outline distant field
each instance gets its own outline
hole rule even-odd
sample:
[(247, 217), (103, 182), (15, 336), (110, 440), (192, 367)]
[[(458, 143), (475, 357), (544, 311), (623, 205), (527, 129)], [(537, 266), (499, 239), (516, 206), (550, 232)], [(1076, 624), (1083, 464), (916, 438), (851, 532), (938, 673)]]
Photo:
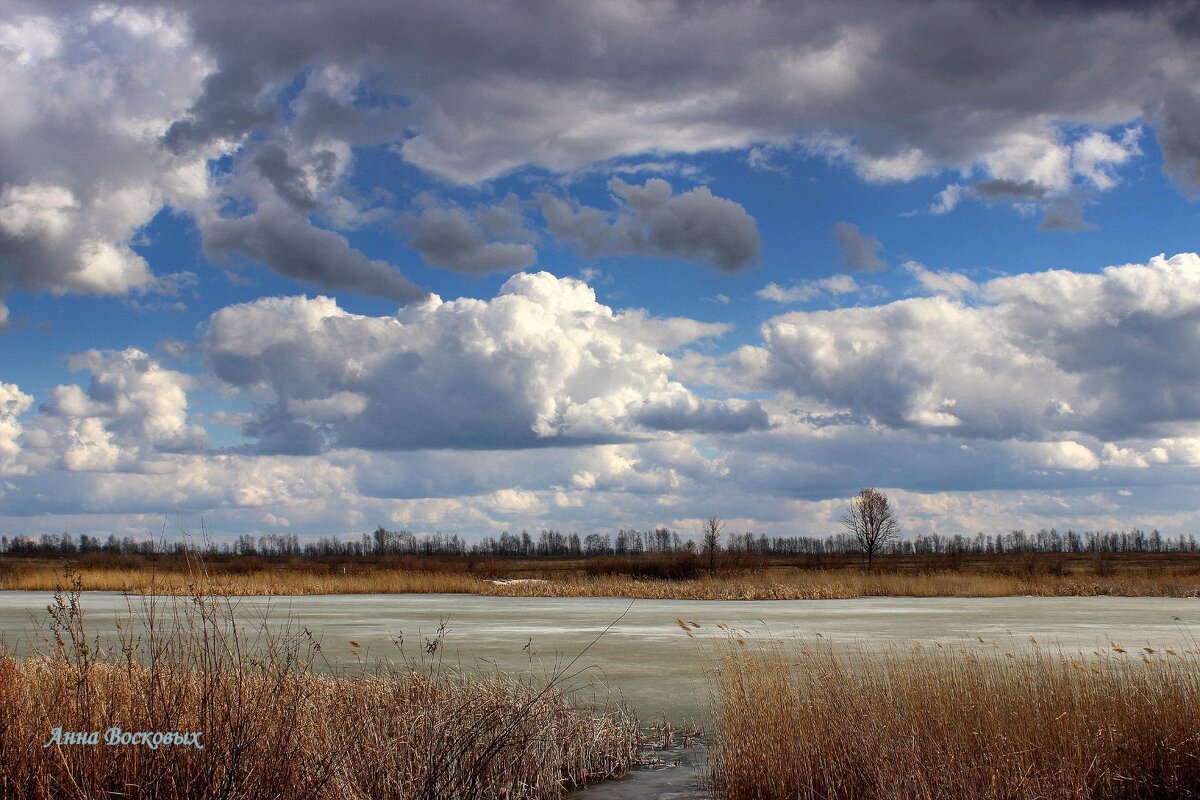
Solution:
[(764, 556), (744, 554), (724, 555), (712, 575), (697, 556), (577, 558), (361, 557), (350, 559), (305, 557), (211, 556), (198, 563), (173, 554), (148, 556), (89, 554), (71, 560), (0, 555), (0, 590), (49, 590), (62, 583), (64, 570), (78, 571), (85, 589), (171, 594), (186, 593), (193, 587), (239, 595), (366, 593), (472, 593), (507, 596), (602, 596), (697, 599), (836, 599), (866, 596), (1061, 596), (1098, 595), (1200, 597), (1200, 553), (966, 555), (962, 556), (886, 556), (877, 560), (874, 571), (865, 572), (857, 559), (846, 556)]

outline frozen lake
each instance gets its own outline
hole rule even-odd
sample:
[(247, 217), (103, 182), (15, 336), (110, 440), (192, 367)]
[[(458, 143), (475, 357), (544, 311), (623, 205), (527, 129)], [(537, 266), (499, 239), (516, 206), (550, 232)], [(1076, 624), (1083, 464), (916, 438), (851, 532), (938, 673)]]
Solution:
[[(565, 685), (599, 701), (612, 698), (630, 704), (644, 722), (702, 723), (708, 706), (701, 673), (704, 653), (712, 651), (711, 639), (730, 636), (721, 624), (745, 638), (815, 638), (868, 649), (915, 642), (982, 646), (999, 651), (1028, 648), (1032, 635), (1041, 646), (1084, 652), (1116, 642), (1126, 647), (1193, 647), (1200, 633), (1200, 600), (1159, 598), (876, 598), (805, 601), (673, 601), (590, 598), (508, 598), (467, 595), (331, 595), (234, 599), (237, 616), (251, 622), (266, 618), (272, 626), (306, 626), (321, 642), (325, 656), (336, 665), (353, 667), (359, 658), (397, 660), (402, 656), (393, 640), (403, 636), (405, 654), (417, 656), (426, 640), (445, 622), (443, 661), (467, 669), (515, 673), (541, 680), (583, 652)], [(668, 760), (684, 763), (664, 769), (638, 769), (622, 780), (607, 782), (575, 795), (583, 800), (696, 800), (707, 796), (699, 779), (703, 749), (666, 753)], [(0, 592), (0, 638), (20, 651), (26, 651), (41, 637), (50, 592)], [(87, 592), (82, 601), (90, 634), (112, 633), (116, 618), (128, 616), (129, 601), (119, 593)], [(698, 624), (687, 637), (675, 619)], [(135, 610), (144, 601), (132, 599)]]
[[(910, 642), (975, 643), (978, 637), (1003, 649), (1028, 647), (1031, 635), (1042, 645), (1083, 651), (1113, 641), (1128, 647), (1191, 646), (1200, 632), (1200, 601), (1192, 599), (1084, 597), (1078, 598), (880, 598), (804, 601), (672, 601), (593, 598), (507, 598), (466, 595), (329, 595), (234, 599), (238, 615), (251, 620), (265, 616), (278, 626), (286, 619), (308, 628), (321, 640), (326, 657), (345, 666), (357, 658), (349, 640), (360, 642), (367, 657), (397, 660), (399, 653), (393, 640), (403, 634), (407, 654), (417, 656), (424, 640), (446, 622), (444, 661), (466, 668), (545, 675), (576, 657), (611, 624), (620, 618), (576, 663), (569, 686), (629, 702), (646, 722), (664, 717), (679, 724), (702, 716), (707, 704), (699, 667), (705, 638), (728, 636), (718, 623), (740, 630), (742, 636), (783, 638), (821, 636), (830, 641), (868, 647)], [(51, 594), (44, 592), (0, 592), (0, 637), (22, 652), (37, 640)], [(116, 618), (127, 614), (127, 599), (119, 593), (88, 592), (83, 599), (89, 632), (111, 632)], [(677, 626), (676, 617), (699, 625), (691, 639)]]

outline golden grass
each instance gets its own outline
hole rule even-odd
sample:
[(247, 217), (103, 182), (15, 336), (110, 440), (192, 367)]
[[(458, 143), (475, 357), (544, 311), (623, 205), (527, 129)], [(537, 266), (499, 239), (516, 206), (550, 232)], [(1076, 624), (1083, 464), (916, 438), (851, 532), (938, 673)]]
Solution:
[[(1200, 597), (1200, 575), (1162, 570), (1126, 570), (1110, 576), (1077, 575), (1016, 575), (993, 572), (980, 572), (868, 573), (855, 569), (809, 570), (781, 570), (731, 572), (689, 580), (661, 580), (618, 575), (590, 576), (570, 573), (536, 581), (499, 583), (469, 573), (382, 569), (346, 574), (300, 569), (264, 569), (244, 573), (81, 567), (83, 589), (185, 595), (196, 591), (229, 595), (293, 595), (391, 593), (469, 593), (498, 596), (596, 597), (715, 600), (845, 599), (879, 596), (942, 597), (1057, 596), (1090, 596), (1094, 595)], [(61, 579), (61, 570), (51, 565), (23, 565), (0, 574), (0, 590), (51, 590)]]
[(1079, 596), (1103, 595), (1191, 597), (1200, 595), (1200, 580), (1195, 576), (1184, 577), (1151, 574), (1088, 578), (1050, 576), (1022, 577), (1009, 575), (948, 572), (914, 574), (868, 573), (858, 570), (801, 571), (723, 574), (693, 580), (675, 581), (640, 579), (623, 576), (570, 577), (541, 583), (514, 584), (485, 587), (485, 594), (513, 596), (608, 596), (657, 599), (732, 600), (839, 599), (880, 596), (911, 596), (915, 597)]
[[(380, 570), (363, 573), (342, 574), (297, 570), (258, 570), (242, 573), (170, 570), (97, 568), (81, 567), (78, 572), (84, 590), (105, 591), (125, 591), (137, 594), (189, 595), (195, 592), (235, 596), (278, 595), (445, 593), (482, 593), (491, 583), (465, 573)], [(62, 570), (51, 565), (36, 565), (12, 571), (0, 577), (0, 590), (49, 591), (62, 582)]]
[[(119, 646), (107, 653), (87, 638), (77, 595), (59, 595), (47, 651), (27, 660), (0, 652), (0, 797), (89, 799), (101, 797), (220, 798), (560, 798), (569, 788), (623, 772), (637, 761), (641, 740), (635, 721), (625, 713), (580, 709), (555, 689), (500, 677), (471, 677), (443, 670), (433, 656), (398, 671), (377, 666), (355, 674), (322, 674), (310, 668), (310, 659), (320, 659), (320, 648), (302, 631), (241, 630), (222, 599), (200, 596), (150, 605), (135, 625), (123, 627)], [(105, 746), (102, 736), (111, 725), (127, 731), (200, 731), (204, 749), (188, 747)], [(100, 731), (100, 744), (44, 746), (56, 725), (67, 731)]]
[(1195, 797), (1200, 790), (1200, 733), (1195, 712), (1200, 706), (1200, 661), (1194, 652), (1140, 651), (1095, 658), (1035, 650), (1007, 657), (984, 656), (963, 650), (894, 650), (875, 655), (792, 642), (779, 645), (738, 645), (735, 641), (725, 645), (708, 670), (716, 715), (709, 770), (715, 795), (728, 800), (801, 798), (895, 800), (920, 797), (926, 800), (1100, 800)]

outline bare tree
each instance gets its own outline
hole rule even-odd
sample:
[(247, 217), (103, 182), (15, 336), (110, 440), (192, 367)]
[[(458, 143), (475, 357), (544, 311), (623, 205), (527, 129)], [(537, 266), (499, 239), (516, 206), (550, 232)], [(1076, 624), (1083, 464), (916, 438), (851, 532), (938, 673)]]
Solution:
[(848, 509), (842, 519), (843, 527), (853, 536), (866, 558), (868, 572), (872, 568), (873, 558), (885, 544), (898, 536), (900, 531), (897, 518), (890, 506), (886, 494), (872, 488), (863, 488), (851, 501)]
[(715, 574), (716, 554), (720, 545), (720, 540), (725, 527), (724, 522), (718, 517), (707, 518), (703, 527), (703, 548), (708, 554), (710, 575)]

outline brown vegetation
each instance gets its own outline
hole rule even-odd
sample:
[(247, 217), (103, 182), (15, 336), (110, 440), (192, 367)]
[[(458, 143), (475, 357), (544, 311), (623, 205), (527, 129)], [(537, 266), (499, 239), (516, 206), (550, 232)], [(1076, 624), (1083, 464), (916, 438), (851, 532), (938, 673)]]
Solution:
[[(198, 591), (230, 595), (290, 595), (386, 593), (469, 593), (510, 596), (603, 596), (668, 599), (841, 599), (876, 596), (1089, 596), (1094, 595), (1200, 597), (1200, 554), (1026, 554), (999, 556), (878, 557), (874, 571), (864, 572), (857, 557), (773, 557), (742, 553), (723, 553), (715, 575), (707, 574), (707, 558), (699, 554), (671, 553), (638, 557), (476, 559), (427, 557), (385, 557), (346, 562), (304, 557), (271, 560), (255, 556), (207, 559), (202, 563), (171, 556), (84, 557), (67, 564), (80, 573), (85, 589), (154, 594), (188, 594)], [(0, 556), (0, 589), (50, 591), (60, 580), (64, 562), (42, 558)]]
[[(358, 674), (318, 672), (311, 667), (321, 648), (303, 631), (240, 630), (226, 602), (202, 595), (140, 607), (137, 624), (123, 626), (119, 644), (109, 652), (87, 637), (77, 593), (59, 594), (51, 611), (54, 622), (44, 653), (25, 660), (0, 652), (0, 796), (30, 798), (93, 798), (107, 796), (175, 798), (559, 798), (569, 788), (626, 771), (638, 758), (641, 737), (633, 718), (618, 712), (597, 713), (577, 707), (555, 689), (500, 677), (469, 677), (443, 669), (436, 659), (438, 639), (423, 643), (423, 662), (410, 661), (403, 669), (365, 665)], [(185, 746), (104, 745), (104, 732), (112, 725), (127, 731), (200, 732), (203, 749)], [(99, 745), (45, 745), (57, 725), (65, 731), (99, 731)]]
[[(878, 596), (944, 597), (1053, 596), (1090, 596), (1094, 595), (1200, 597), (1200, 576), (1195, 567), (1181, 568), (1104, 564), (1102, 570), (1064, 571), (1015, 562), (1000, 570), (863, 571), (858, 568), (799, 569), (793, 568), (727, 569), (709, 577), (696, 560), (633, 561), (612, 558), (588, 560), (578, 570), (538, 569), (535, 562), (526, 562), (526, 569), (501, 575), (519, 580), (507, 583), (473, 573), (385, 568), (341, 573), (325, 569), (263, 567), (247, 571), (190, 571), (178, 566), (130, 568), (80, 567), (81, 582), (85, 590), (127, 591), (138, 594), (190, 594), (196, 591), (232, 595), (290, 595), (392, 593), (470, 593), (501, 596), (599, 596), (660, 599), (760, 600), (769, 599), (843, 599)], [(23, 561), (0, 573), (0, 589), (46, 591), (60, 581), (61, 566)]]
[[(401, 570), (375, 570), (368, 572), (338, 573), (289, 569), (260, 568), (245, 572), (208, 572), (176, 567), (161, 570), (151, 567), (125, 568), (87, 567), (78, 568), (84, 590), (123, 591), (139, 594), (186, 595), (196, 592), (238, 596), (253, 595), (299, 595), (389, 593), (479, 593), (491, 584), (475, 576), (454, 572), (436, 572)], [(50, 590), (61, 581), (61, 568), (50, 564), (27, 565), (0, 575), (0, 590)]]
[(709, 673), (716, 711), (710, 770), (715, 795), (729, 800), (791, 798), (899, 800), (903, 798), (1010, 800), (1093, 800), (1195, 797), (1200, 789), (1200, 745), (1194, 712), (1200, 702), (1200, 660), (1194, 652), (1113, 649), (1105, 658), (1069, 656), (1037, 649), (1007, 657), (936, 648), (871, 654), (791, 643), (774, 648), (740, 645), (734, 640), (711, 663)]
[(690, 580), (674, 581), (641, 579), (625, 576), (572, 578), (542, 583), (510, 584), (484, 587), (484, 594), (515, 596), (597, 596), (657, 599), (738, 600), (849, 599), (863, 597), (905, 596), (920, 597), (1084, 596), (1088, 595), (1191, 597), (1200, 596), (1200, 580), (1193, 576), (1178, 577), (1169, 574), (1135, 575), (1116, 575), (1103, 578), (1077, 578), (1050, 576), (1026, 577), (1001, 574), (966, 574), (951, 572), (908, 574), (883, 573), (869, 574), (855, 569), (769, 573), (728, 573)]

